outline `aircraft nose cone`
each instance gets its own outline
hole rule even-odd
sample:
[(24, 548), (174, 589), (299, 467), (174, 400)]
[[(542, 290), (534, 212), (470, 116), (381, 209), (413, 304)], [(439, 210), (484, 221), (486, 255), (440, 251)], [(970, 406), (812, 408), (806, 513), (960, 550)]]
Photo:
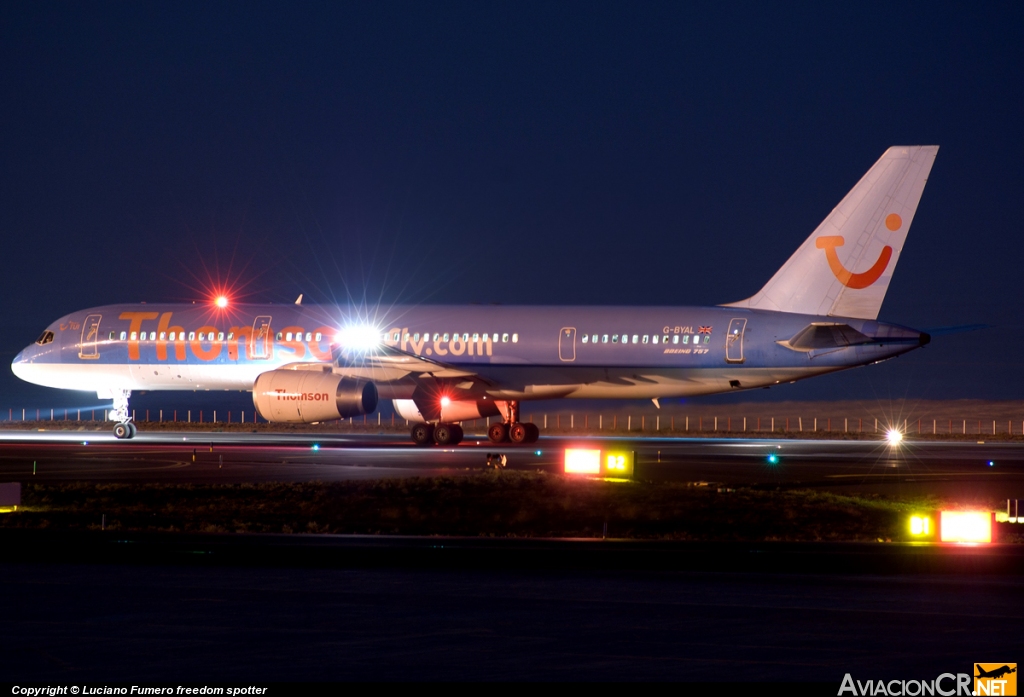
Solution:
[(921, 346), (924, 346), (930, 343), (932, 337), (927, 333), (921, 333), (919, 336), (919, 341)]
[(13, 360), (11, 366), (14, 374), (21, 379), (27, 380), (26, 373), (26, 369), (30, 361), (32, 353), (31, 347), (27, 347), (18, 353)]

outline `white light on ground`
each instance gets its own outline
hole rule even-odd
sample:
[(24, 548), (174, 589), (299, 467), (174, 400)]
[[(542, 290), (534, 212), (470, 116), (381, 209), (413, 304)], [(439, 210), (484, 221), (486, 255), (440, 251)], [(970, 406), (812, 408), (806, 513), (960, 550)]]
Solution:
[(899, 445), (903, 439), (903, 434), (897, 429), (889, 429), (886, 434), (886, 439), (889, 445), (894, 447)]

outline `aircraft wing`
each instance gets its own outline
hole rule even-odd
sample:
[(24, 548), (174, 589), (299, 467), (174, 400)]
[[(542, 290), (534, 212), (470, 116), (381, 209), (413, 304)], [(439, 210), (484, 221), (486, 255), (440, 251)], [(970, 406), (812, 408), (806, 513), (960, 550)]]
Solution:
[[(369, 350), (347, 350), (341, 347), (335, 348), (332, 353), (331, 372), (350, 377), (367, 379), (376, 383), (407, 384), (418, 385), (425, 381), (435, 384), (438, 380), (458, 382), (461, 389), (484, 388), (490, 385), (488, 381), (476, 373), (438, 361), (409, 353), (394, 347), (383, 345)], [(297, 363), (282, 367), (297, 370), (325, 370), (326, 363)]]

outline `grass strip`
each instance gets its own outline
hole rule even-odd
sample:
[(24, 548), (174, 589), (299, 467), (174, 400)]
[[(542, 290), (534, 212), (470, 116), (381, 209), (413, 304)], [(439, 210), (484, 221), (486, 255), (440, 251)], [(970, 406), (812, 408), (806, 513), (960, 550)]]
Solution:
[(615, 482), (532, 473), (507, 472), (461, 477), (412, 478), (330, 483), (192, 484), (24, 484), (20, 510), (0, 516), (0, 528), (99, 529), (104, 516), (109, 530), (229, 533), (306, 533), (552, 537), (607, 537), (717, 541), (865, 541), (910, 539), (906, 521), (911, 513), (933, 511), (943, 504), (936, 498), (902, 500), (877, 496), (846, 496), (811, 490), (770, 491), (744, 488), (729, 490), (675, 483)]

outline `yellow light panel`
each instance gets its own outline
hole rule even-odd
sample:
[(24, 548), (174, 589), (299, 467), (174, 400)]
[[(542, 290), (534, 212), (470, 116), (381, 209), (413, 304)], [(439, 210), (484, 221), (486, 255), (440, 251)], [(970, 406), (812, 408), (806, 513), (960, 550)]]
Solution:
[(565, 452), (564, 467), (565, 473), (572, 474), (599, 474), (601, 470), (601, 450), (579, 449), (566, 448)]
[(945, 542), (990, 543), (992, 538), (991, 532), (991, 516), (990, 512), (966, 511), (941, 511), (940, 516), (940, 541)]
[(912, 516), (910, 520), (910, 530), (912, 535), (919, 536), (926, 536), (931, 534), (931, 519), (927, 516)]

